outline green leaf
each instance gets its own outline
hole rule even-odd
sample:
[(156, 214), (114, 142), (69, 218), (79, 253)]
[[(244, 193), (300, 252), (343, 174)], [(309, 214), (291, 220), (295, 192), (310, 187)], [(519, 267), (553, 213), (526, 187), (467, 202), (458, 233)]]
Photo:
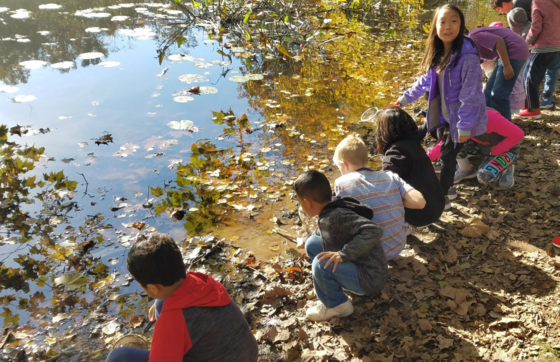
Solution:
[(150, 193), (155, 196), (158, 197), (163, 195), (164, 194), (164, 190), (160, 187), (159, 186), (154, 189), (155, 188), (150, 187)]
[(248, 40), (250, 41), (251, 39), (251, 37), (248, 31), (245, 32), (245, 33)]
[(443, 288), (448, 285), (448, 282), (446, 281), (440, 281), (438, 282), (441, 288)]
[(182, 43), (183, 45), (185, 41), (186, 40), (184, 36), (180, 35), (181, 36), (178, 36), (176, 40), (177, 42), (177, 46), (178, 48), (181, 47)]
[(199, 3), (194, 0), (192, 0), (193, 5), (195, 8), (199, 8), (201, 7)]
[(252, 12), (253, 11), (248, 11), (245, 15), (243, 22), (245, 24), (246, 24)]
[(284, 22), (288, 22), (289, 21), (289, 17), (287, 14), (284, 19)]

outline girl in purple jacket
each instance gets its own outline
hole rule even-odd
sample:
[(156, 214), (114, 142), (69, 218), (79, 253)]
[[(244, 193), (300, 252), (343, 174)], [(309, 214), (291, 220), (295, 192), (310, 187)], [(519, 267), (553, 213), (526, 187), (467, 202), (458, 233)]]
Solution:
[[(472, 136), (484, 134), (486, 130), (487, 120), (485, 97), (482, 91), (482, 73), (478, 51), (473, 41), (465, 36), (466, 31), (464, 16), (460, 9), (453, 5), (447, 4), (436, 8), (427, 41), (425, 55), (421, 64), (421, 70), (424, 74), (399, 98), (398, 105), (405, 106), (429, 91), (428, 111), (425, 124), (419, 131), (425, 133), (437, 131), (437, 138), (442, 141), (441, 155), (442, 167), (439, 181), (445, 196), (448, 192), (453, 183), (457, 163), (456, 158), (464, 143)], [(446, 210), (450, 208), (449, 196), (446, 196)]]

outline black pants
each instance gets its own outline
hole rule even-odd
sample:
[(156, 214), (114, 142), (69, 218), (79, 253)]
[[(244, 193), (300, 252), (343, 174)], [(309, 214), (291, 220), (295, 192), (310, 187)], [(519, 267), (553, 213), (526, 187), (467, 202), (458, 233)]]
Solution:
[(530, 110), (536, 110), (540, 109), (540, 99), (539, 88), (545, 76), (547, 68), (555, 62), (560, 55), (560, 52), (555, 52), (551, 53), (531, 53), (531, 54), (524, 72), (524, 86), (527, 97), (526, 102), (526, 107)]
[[(455, 144), (451, 138), (451, 134), (449, 125), (447, 125), (431, 133), (432, 136), (442, 142), (441, 153), (441, 158), (442, 165), (440, 175), (440, 184), (444, 195), (448, 195), (449, 188), (453, 186), (454, 182), (454, 176), (456, 171), (457, 165), (456, 159), (464, 144), (458, 143)], [(425, 124), (419, 128), (418, 135), (419, 139), (423, 139), (427, 132), (427, 124)]]

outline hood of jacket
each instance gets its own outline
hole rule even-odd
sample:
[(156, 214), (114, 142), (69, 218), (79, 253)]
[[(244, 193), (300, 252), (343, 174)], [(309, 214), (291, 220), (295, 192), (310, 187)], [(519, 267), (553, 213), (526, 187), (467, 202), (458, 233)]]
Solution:
[(223, 285), (216, 281), (211, 277), (202, 273), (192, 272), (188, 272), (185, 279), (179, 288), (174, 291), (172, 295), (167, 298), (163, 306), (162, 312), (193, 307), (211, 307), (224, 306), (230, 304), (230, 297)]
[(351, 197), (345, 196), (347, 197), (339, 197), (333, 198), (333, 200), (321, 210), (319, 217), (320, 218), (324, 216), (329, 212), (337, 208), (342, 208), (350, 210), (354, 212), (360, 216), (364, 217), (370, 220), (373, 218), (374, 213), (372, 209), (368, 206)]

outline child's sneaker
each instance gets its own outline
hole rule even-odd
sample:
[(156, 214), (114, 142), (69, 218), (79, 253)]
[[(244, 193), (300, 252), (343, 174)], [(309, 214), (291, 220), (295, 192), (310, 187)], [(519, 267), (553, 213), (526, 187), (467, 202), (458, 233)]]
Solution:
[(357, 296), (364, 296), (367, 294), (357, 292), (344, 288), (342, 288), (344, 292), (348, 294), (349, 293), (353, 294)]
[(463, 171), (459, 168), (456, 170), (454, 178), (454, 183), (458, 183), (464, 180), (469, 179), (476, 178), (477, 176), (475, 168), (471, 164), (471, 168), (470, 171)]
[(455, 200), (457, 197), (457, 192), (455, 187), (450, 187), (448, 193), (448, 198), (451, 202), (451, 200)]
[(329, 320), (334, 317), (339, 317), (339, 318), (348, 316), (353, 313), (354, 309), (352, 302), (348, 299), (347, 301), (336, 307), (332, 308), (327, 308), (323, 303), (319, 301), (316, 306), (309, 308), (306, 312), (307, 318), (313, 321), (325, 321)]
[(529, 111), (527, 108), (524, 108), (516, 115), (522, 118), (532, 118), (539, 119), (541, 118), (541, 114), (540, 110), (533, 111)]
[(444, 211), (446, 211), (450, 210), (452, 206), (451, 207), (451, 203), (449, 197), (449, 196), (446, 195), (445, 197), (444, 195), (445, 201)]
[(542, 98), (541, 99), (541, 104), (540, 109), (550, 109), (554, 107), (552, 100), (552, 98), (546, 100)]
[(514, 173), (515, 165), (512, 165), (512, 166), (506, 169), (500, 178), (499, 183), (499, 187), (503, 189), (508, 189), (514, 186), (515, 181), (514, 177)]
[(552, 239), (552, 245), (558, 248), (560, 248), (560, 237), (556, 237)]

